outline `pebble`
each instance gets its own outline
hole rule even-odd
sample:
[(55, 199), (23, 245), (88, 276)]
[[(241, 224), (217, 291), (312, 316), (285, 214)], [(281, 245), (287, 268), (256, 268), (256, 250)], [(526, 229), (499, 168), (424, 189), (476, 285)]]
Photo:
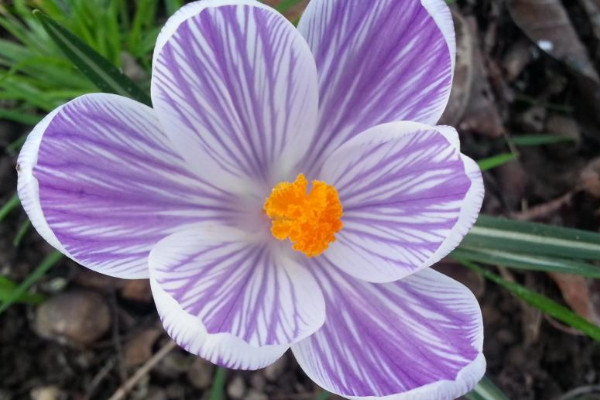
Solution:
[(202, 390), (209, 388), (211, 386), (214, 374), (214, 365), (200, 358), (196, 358), (188, 371), (187, 376), (189, 382), (196, 388)]
[(264, 375), (268, 381), (273, 382), (278, 380), (284, 372), (287, 365), (287, 358), (284, 356), (278, 360), (274, 363), (268, 366), (264, 370)]
[(250, 379), (250, 383), (253, 388), (259, 391), (263, 391), (266, 385), (266, 380), (263, 374), (259, 373), (255, 373), (251, 375)]
[(248, 393), (244, 398), (244, 400), (268, 400), (268, 396), (265, 394), (255, 389), (250, 389)]
[(45, 386), (37, 387), (31, 390), (30, 395), (31, 400), (59, 400), (62, 396), (62, 391), (58, 387), (53, 385), (48, 385), (50, 386)]
[(35, 323), (35, 330), (40, 336), (56, 340), (62, 343), (74, 345), (86, 345), (94, 342), (106, 334), (111, 325), (111, 316), (109, 308), (104, 298), (97, 293), (84, 290), (73, 290), (56, 295), (40, 305), (36, 310)]
[(125, 299), (135, 302), (142, 303), (150, 303), (153, 299), (150, 286), (148, 279), (136, 279), (132, 280), (127, 280), (124, 284), (120, 291), (121, 296)]
[(234, 377), (227, 387), (227, 393), (230, 398), (236, 400), (241, 399), (244, 395), (246, 391), (246, 385), (242, 377), (238, 375)]

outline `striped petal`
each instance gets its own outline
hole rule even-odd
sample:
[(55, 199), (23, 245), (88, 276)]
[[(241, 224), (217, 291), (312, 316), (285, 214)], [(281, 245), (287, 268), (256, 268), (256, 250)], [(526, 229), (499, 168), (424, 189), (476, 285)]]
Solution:
[(378, 126), (359, 135), (335, 151), (324, 165), (319, 179), (337, 187), (344, 210), (343, 228), (337, 235), (337, 239), (323, 255), (325, 260), (357, 278), (373, 282), (392, 282), (437, 262), (457, 246), (476, 220), (483, 198), (483, 185), (479, 168), (472, 160), (459, 152), (456, 131), (445, 126), (436, 128), (412, 122), (396, 122)]
[(443, 0), (312, 0), (297, 27), (307, 40), (316, 59), (319, 75), (320, 97), (320, 122), (317, 130), (319, 134), (311, 148), (320, 150), (311, 153), (307, 165), (312, 164), (353, 136), (375, 125), (394, 121), (409, 120), (433, 125), (438, 121), (448, 101), (453, 75), (455, 51), (454, 29), (450, 12)]
[(326, 299), (327, 320), (323, 327), (312, 336), (292, 346), (292, 350), (299, 364), (311, 379), (330, 392), (353, 399), (418, 400), (448, 400), (457, 398), (471, 390), (485, 372), (485, 361), (482, 351), (483, 333), (481, 312), (477, 301), (469, 290), (461, 284), (431, 269), (427, 269), (396, 282), (384, 284), (374, 284), (356, 280), (314, 259), (314, 267)]
[(155, 51), (152, 84), (152, 99), (160, 119), (169, 136), (184, 157), (199, 171), (204, 171), (216, 184), (228, 186), (259, 186), (263, 193), (267, 193), (274, 184), (289, 177), (310, 143), (315, 130), (318, 104), (318, 95), (316, 65), (306, 41), (286, 19), (272, 9), (252, 0), (203, 0), (184, 7), (168, 21), (159, 37)]
[(35, 228), (53, 246), (82, 265), (102, 273), (123, 278), (143, 278), (148, 276), (147, 257), (153, 245), (179, 227), (208, 218), (227, 215), (228, 197), (202, 184), (197, 176), (188, 170), (182, 159), (176, 154), (163, 133), (152, 109), (129, 99), (109, 94), (93, 94), (80, 97), (55, 110), (36, 126), (27, 139), (18, 159), (19, 182), (18, 189), (20, 199)]
[(152, 251), (149, 259), (151, 283), (158, 310), (166, 330), (177, 343), (187, 350), (220, 365), (242, 369), (255, 369), (264, 367), (279, 358), (291, 344), (312, 334), (323, 324), (325, 316), (324, 300), (320, 288), (307, 268), (298, 264), (256, 240), (256, 234), (244, 232), (231, 228), (200, 224), (192, 228), (174, 234), (161, 241)]

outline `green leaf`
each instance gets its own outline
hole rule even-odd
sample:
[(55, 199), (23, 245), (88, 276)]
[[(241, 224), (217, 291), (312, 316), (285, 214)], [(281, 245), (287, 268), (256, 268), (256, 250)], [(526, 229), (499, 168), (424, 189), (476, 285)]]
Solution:
[(510, 141), (511, 139), (512, 143), (518, 146), (536, 146), (559, 143), (566, 142), (572, 142), (574, 139), (570, 137), (558, 135), (544, 134), (523, 134), (525, 135), (511, 136)]
[(274, 8), (281, 13), (284, 13), (289, 10), (297, 4), (301, 2), (303, 0), (283, 0)]
[(181, 0), (165, 0), (165, 10), (167, 15), (170, 16), (174, 14), (177, 10), (183, 6), (183, 1)]
[(487, 377), (485, 376), (477, 385), (472, 392), (466, 395), (466, 398), (470, 400), (509, 400), (507, 396)]
[(502, 218), (480, 215), (479, 219), (461, 244), (460, 248), (476, 249), (485, 248), (525, 254), (565, 258), (579, 259), (600, 260), (600, 234), (592, 232), (568, 228), (558, 227), (536, 223), (509, 220)]
[(222, 367), (217, 367), (214, 377), (211, 389), (210, 394), (209, 400), (220, 400), (224, 399), (224, 391), (226, 375), (226, 369)]
[(24, 237), (31, 227), (31, 222), (28, 218), (20, 227), (13, 241), (13, 246), (15, 247), (19, 246), (19, 245)]
[(59, 251), (55, 251), (48, 256), (47, 256), (33, 272), (14, 290), (8, 298), (2, 300), (2, 304), (0, 304), (0, 315), (13, 304), (19, 300), (26, 293), (29, 288), (45, 275), (47, 271), (51, 269), (63, 256)]
[(4, 109), (0, 108), (0, 119), (5, 119), (20, 123), (27, 125), (34, 125), (38, 123), (41, 119), (41, 117), (36, 115), (31, 114), (18, 111), (13, 109), (9, 110), (10, 109)]
[[(18, 285), (14, 282), (3, 276), (0, 276), (0, 302), (4, 302), (12, 298), (18, 289)], [(32, 304), (37, 304), (44, 300), (44, 296), (37, 294), (31, 294), (25, 293), (17, 297), (18, 298), (13, 302)]]
[(451, 256), (455, 258), (466, 259), (493, 265), (500, 265), (516, 269), (530, 270), (572, 274), (592, 278), (600, 278), (600, 267), (582, 261), (565, 259), (554, 257), (544, 257), (535, 255), (502, 251), (502, 250), (479, 248), (474, 249), (461, 247), (452, 252)]
[(513, 153), (503, 153), (498, 155), (480, 160), (478, 162), (479, 167), (483, 171), (492, 169), (507, 163), (517, 158), (517, 155)]
[(565, 307), (543, 295), (530, 290), (519, 284), (508, 281), (486, 269), (480, 267), (474, 263), (464, 259), (458, 259), (462, 264), (501, 286), (527, 303), (545, 313), (587, 335), (595, 340), (600, 342), (600, 327), (594, 325)]
[(315, 399), (316, 400), (327, 400), (331, 397), (331, 393), (330, 393), (326, 391), (323, 391), (317, 395)]
[(151, 101), (148, 95), (141, 90), (136, 84), (121, 72), (112, 64), (102, 56), (65, 28), (49, 17), (38, 11), (34, 13), (49, 35), (65, 54), (82, 72), (89, 79), (101, 90), (108, 93), (113, 93), (132, 98), (150, 106)]
[(20, 201), (17, 194), (16, 193), (1, 207), (0, 208), (0, 221), (1, 221), (13, 210), (19, 206), (20, 202)]

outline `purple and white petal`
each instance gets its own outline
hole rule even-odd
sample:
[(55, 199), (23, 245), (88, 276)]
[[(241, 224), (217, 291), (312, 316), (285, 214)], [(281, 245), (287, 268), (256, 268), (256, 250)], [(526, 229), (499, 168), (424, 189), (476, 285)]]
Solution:
[(376, 125), (394, 121), (409, 120), (433, 125), (437, 122), (446, 106), (451, 88), (455, 54), (455, 42), (452, 18), (449, 9), (443, 0), (374, 0), (370, 1), (352, 0), (312, 0), (297, 27), (307, 40), (316, 59), (319, 76), (320, 96), (320, 113), (317, 137), (311, 148), (319, 150), (310, 154), (306, 165), (311, 165), (357, 134)]
[(163, 133), (152, 109), (127, 98), (108, 94), (90, 94), (78, 98), (53, 111), (37, 125), (27, 139), (18, 159), (18, 190), (21, 201), (35, 228), (53, 246), (82, 265), (105, 274), (123, 278), (143, 278), (148, 276), (147, 257), (153, 245), (179, 227), (219, 215), (228, 216), (228, 196), (201, 183), (198, 177), (187, 169), (183, 161), (174, 151)]
[(152, 83), (152, 99), (160, 120), (174, 144), (186, 160), (198, 170), (206, 171), (217, 184), (232, 187), (246, 186), (249, 192), (259, 186), (262, 194), (268, 193), (272, 186), (298, 172), (296, 166), (311, 142), (315, 131), (318, 109), (318, 90), (316, 65), (306, 41), (287, 20), (273, 9), (251, 0), (206, 0), (193, 3), (183, 8), (170, 19), (158, 38), (154, 59)]
[(292, 346), (292, 350), (300, 366), (313, 381), (330, 392), (353, 399), (418, 400), (449, 400), (457, 398), (471, 390), (481, 378), (485, 370), (485, 360), (482, 352), (483, 332), (481, 311), (473, 294), (461, 284), (431, 269), (421, 271), (397, 282), (382, 284), (374, 284), (357, 280), (324, 264), (318, 258), (314, 260), (314, 269), (326, 298), (327, 319), (323, 327), (312, 336)]
[(334, 152), (324, 164), (319, 178), (337, 188), (344, 211), (343, 221), (344, 227), (336, 236), (336, 240), (322, 256), (329, 263), (360, 279), (372, 282), (391, 282), (434, 264), (456, 247), (474, 223), (482, 203), (483, 187), (480, 170), (474, 162), (458, 151), (455, 132), (446, 128), (438, 128), (411, 122), (395, 122), (375, 127), (357, 136)]
[(158, 310), (167, 332), (183, 348), (215, 363), (233, 368), (246, 369), (257, 369), (272, 363), (285, 352), (289, 345), (310, 335), (322, 326), (325, 316), (324, 299), (318, 284), (307, 268), (288, 258), (275, 247), (270, 249), (266, 240), (257, 240), (257, 234), (211, 224), (200, 224), (194, 227), (174, 234), (159, 242), (152, 251), (149, 259), (151, 284)]

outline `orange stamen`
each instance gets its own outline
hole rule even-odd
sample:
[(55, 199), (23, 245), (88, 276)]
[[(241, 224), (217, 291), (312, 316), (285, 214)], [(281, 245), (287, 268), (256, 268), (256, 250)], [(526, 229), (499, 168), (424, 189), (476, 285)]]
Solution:
[(321, 181), (313, 180), (310, 192), (307, 191), (308, 183), (304, 175), (300, 173), (294, 182), (282, 182), (276, 185), (264, 204), (264, 210), (272, 221), (271, 231), (274, 237), (280, 240), (289, 239), (293, 244), (293, 249), (301, 252), (311, 258), (319, 255), (328, 248), (329, 244), (335, 240), (335, 234), (342, 229), (343, 225), (341, 219), (343, 211), (336, 188)]

